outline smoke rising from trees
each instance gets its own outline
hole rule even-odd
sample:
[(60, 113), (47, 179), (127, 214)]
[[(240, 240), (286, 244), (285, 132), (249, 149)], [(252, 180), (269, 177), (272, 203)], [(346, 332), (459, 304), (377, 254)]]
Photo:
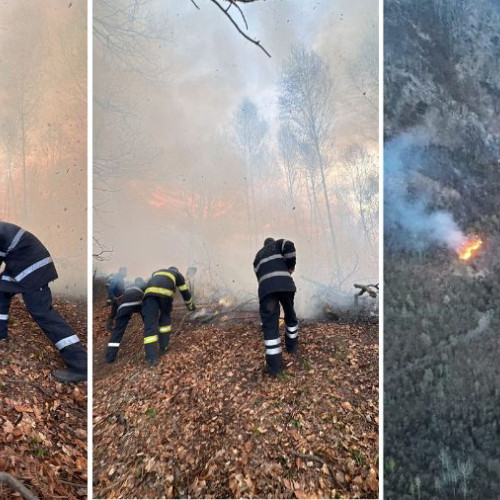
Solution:
[(432, 161), (430, 154), (426, 153), (426, 145), (430, 142), (417, 131), (403, 134), (386, 143), (384, 147), (384, 172), (386, 195), (384, 200), (385, 208), (385, 216), (384, 220), (386, 239), (386, 247), (390, 250), (395, 248), (413, 250), (423, 250), (434, 244), (443, 245), (455, 250), (464, 242), (464, 236), (450, 212), (433, 208), (432, 192), (425, 192), (425, 186), (418, 184), (419, 176), (419, 167), (425, 162)]
[(86, 292), (87, 173), (86, 158), (86, 2), (35, 2), (20, 0), (3, 2), (0, 40), (0, 219), (21, 225), (32, 232), (47, 246), (55, 261), (60, 277), (54, 284), (54, 290), (63, 294), (82, 295)]
[[(337, 3), (321, 1), (309, 6), (301, 2), (278, 3), (256, 2), (243, 7), (251, 31), (273, 56), (269, 59), (253, 45), (243, 40), (217, 11), (208, 8), (196, 9), (189, 3), (142, 2), (132, 16), (132, 2), (124, 1), (108, 21), (141, 29), (126, 46), (132, 49), (116, 55), (103, 36), (95, 36), (95, 156), (96, 182), (94, 226), (99, 243), (112, 250), (107, 261), (95, 263), (100, 272), (112, 272), (122, 265), (129, 267), (129, 275), (147, 275), (159, 266), (176, 265), (182, 269), (194, 264), (199, 270), (200, 289), (216, 295), (235, 294), (239, 297), (255, 295), (256, 283), (250, 263), (266, 236), (291, 238), (298, 246), (297, 282), (302, 296), (322, 295), (318, 283), (349, 291), (355, 279), (373, 281), (377, 277), (376, 220), (372, 220), (368, 245), (352, 180), (354, 174), (343, 158), (347, 148), (358, 143), (373, 160), (366, 169), (373, 180), (377, 178), (377, 119), (370, 96), (377, 96), (377, 49), (378, 43), (376, 9), (369, 2)], [(305, 53), (324, 67), (329, 93), (321, 111), (330, 126), (318, 136), (297, 127), (280, 103), (288, 61), (300, 43)], [(378, 202), (377, 193), (373, 192), (361, 204), (373, 215)], [(93, 12), (98, 19), (106, 16), (106, 3), (97, 1)], [(148, 23), (148, 19), (162, 19), (162, 26)], [(373, 61), (366, 65), (367, 51)], [(353, 68), (360, 70), (354, 79)]]

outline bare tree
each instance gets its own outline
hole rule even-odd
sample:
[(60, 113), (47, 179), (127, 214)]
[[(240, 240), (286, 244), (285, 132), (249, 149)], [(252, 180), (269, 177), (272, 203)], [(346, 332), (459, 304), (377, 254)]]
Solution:
[(344, 151), (343, 158), (350, 184), (350, 189), (353, 201), (353, 210), (361, 224), (363, 231), (364, 240), (373, 250), (378, 227), (378, 178), (377, 161), (376, 157), (368, 152), (365, 147), (356, 144), (350, 146)]
[(298, 181), (299, 173), (298, 164), (300, 160), (297, 140), (288, 124), (281, 124), (278, 134), (278, 143), (281, 160), (285, 173), (288, 196), (288, 202), (291, 206), (293, 211), (295, 230), (298, 235), (298, 228), (296, 208), (296, 191), (298, 187)]
[(268, 127), (267, 123), (259, 114), (257, 106), (246, 97), (241, 103), (234, 116), (235, 138), (244, 159), (247, 183), (246, 196), (248, 208), (249, 222), (249, 229), (252, 236), (254, 237), (258, 236), (258, 230), (256, 194), (256, 185), (263, 180), (261, 175), (266, 153), (266, 144), (265, 140), (267, 135)]
[(310, 159), (311, 181), (315, 176), (315, 171), (319, 174), (320, 182), (323, 195), (331, 242), (338, 277), (340, 277), (340, 268), (335, 231), (331, 211), (327, 179), (326, 151), (333, 132), (334, 116), (332, 108), (333, 83), (328, 66), (318, 54), (303, 47), (293, 47), (283, 66), (280, 82), (279, 107), (282, 119), (286, 122), (307, 151)]

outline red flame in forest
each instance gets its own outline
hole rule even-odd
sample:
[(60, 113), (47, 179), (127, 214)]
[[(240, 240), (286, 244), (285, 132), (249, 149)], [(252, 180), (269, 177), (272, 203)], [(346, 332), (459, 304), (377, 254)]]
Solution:
[(473, 238), (464, 242), (458, 252), (460, 260), (468, 260), (477, 253), (478, 249), (482, 246), (483, 242), (480, 238)]

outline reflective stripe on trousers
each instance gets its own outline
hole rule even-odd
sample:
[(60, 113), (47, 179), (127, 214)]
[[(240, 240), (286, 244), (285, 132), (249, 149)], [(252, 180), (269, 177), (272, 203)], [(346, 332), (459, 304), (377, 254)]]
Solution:
[(298, 325), (292, 326), (290, 326), (286, 325), (286, 336), (290, 339), (294, 339), (298, 337)]
[(70, 336), (62, 339), (55, 343), (56, 348), (60, 350), (64, 349), (64, 348), (76, 343), (80, 342), (80, 341), (77, 335), (72, 335)]

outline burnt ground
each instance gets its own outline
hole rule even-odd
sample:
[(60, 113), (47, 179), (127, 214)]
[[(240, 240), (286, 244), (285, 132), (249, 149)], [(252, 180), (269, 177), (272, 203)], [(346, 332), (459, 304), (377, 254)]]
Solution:
[[(264, 350), (258, 319), (251, 319), (205, 324), (186, 321), (157, 368), (147, 368), (144, 359), (140, 318), (134, 319), (125, 335), (118, 361), (111, 365), (104, 364), (104, 354), (108, 338), (104, 328), (107, 309), (99, 304), (94, 309), (94, 496), (100, 498), (212, 498), (322, 498), (327, 497), (378, 498), (378, 325), (342, 325), (318, 322), (301, 323), (301, 354), (294, 359), (285, 354), (286, 373), (275, 380), (263, 374)], [(180, 326), (185, 314), (185, 309), (174, 309), (173, 332)]]
[[(0, 472), (8, 473), (21, 482), (39, 498), (79, 499), (87, 498), (87, 431), (87, 383), (75, 385), (62, 384), (51, 379), (51, 370), (64, 367), (55, 348), (31, 319), (20, 299), (16, 296), (12, 304), (10, 314), (9, 341), (0, 344)], [(86, 304), (82, 302), (55, 300), (55, 307), (75, 329), (82, 340), (86, 342)], [(0, 499), (19, 498), (6, 483), (0, 482)]]

